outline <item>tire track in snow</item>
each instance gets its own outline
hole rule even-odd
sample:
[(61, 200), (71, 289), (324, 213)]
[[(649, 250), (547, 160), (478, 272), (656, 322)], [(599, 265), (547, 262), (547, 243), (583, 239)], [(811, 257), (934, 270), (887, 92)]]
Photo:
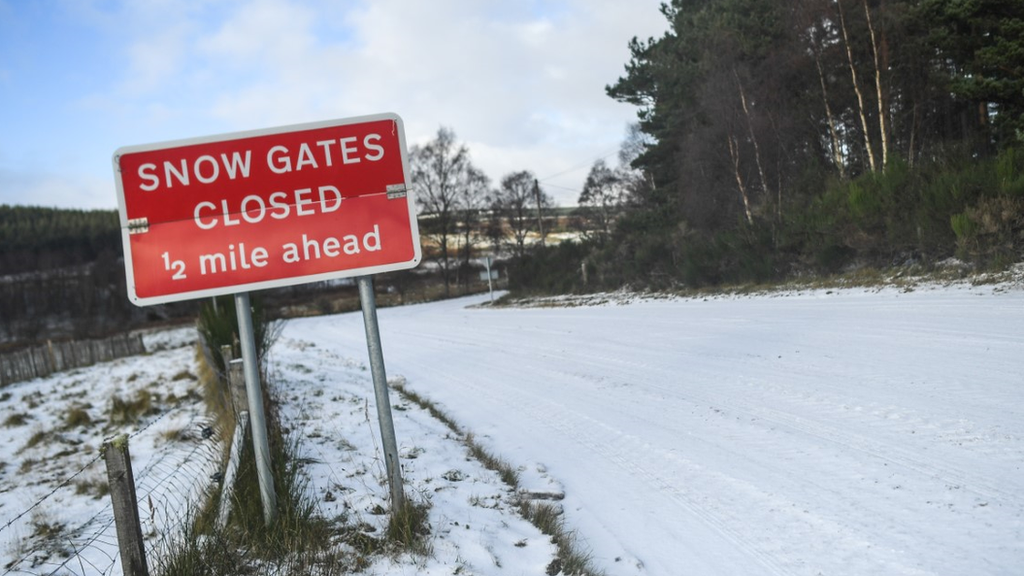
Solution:
[[(1015, 499), (1016, 495), (1012, 494), (979, 476), (917, 457), (914, 453), (896, 444), (879, 442), (845, 428), (830, 426), (787, 412), (760, 405), (743, 404), (735, 401), (745, 395), (732, 393), (700, 394), (695, 387), (669, 386), (655, 383), (679, 381), (679, 374), (661, 369), (657, 363), (647, 363), (629, 358), (578, 351), (579, 358), (594, 371), (593, 366), (601, 366), (603, 370), (595, 370), (607, 375), (611, 370), (625, 382), (636, 383), (629, 375), (644, 375), (643, 386), (636, 386), (638, 393), (648, 388), (670, 396), (687, 400), (693, 403), (722, 408), (753, 418), (758, 418), (830, 443), (891, 463), (929, 478), (934, 478), (987, 498)], [(477, 342), (433, 335), (433, 339), (461, 345)], [(524, 355), (537, 353), (534, 348), (523, 346), (514, 351)], [(578, 376), (578, 372), (564, 370), (563, 374)], [(723, 368), (722, 374), (728, 374), (727, 368)]]
[[(987, 498), (1015, 499), (1017, 494), (1012, 494), (980, 477), (964, 471), (927, 462), (899, 445), (878, 442), (846, 429), (825, 425), (797, 415), (765, 406), (739, 403), (734, 399), (743, 398), (743, 394), (699, 394), (692, 386), (684, 389), (656, 384), (652, 382), (677, 380), (679, 375), (664, 371), (656, 366), (616, 357), (615, 362), (628, 366), (631, 373), (644, 373), (658, 377), (649, 379), (645, 386), (669, 395), (710, 406), (717, 406), (753, 418), (759, 418), (779, 426), (788, 428), (818, 439), (835, 444), (902, 467), (929, 478), (935, 478)], [(606, 356), (588, 355), (591, 362), (607, 363), (611, 360)]]
[[(661, 470), (644, 466), (637, 455), (648, 455), (650, 451), (633, 437), (578, 412), (571, 412), (572, 419), (584, 421), (586, 425), (562, 423), (567, 421), (565, 408), (560, 405), (556, 411), (549, 403), (532, 403), (530, 413), (542, 416), (545, 423), (554, 423), (551, 427), (591, 451), (602, 456), (605, 461), (611, 462), (634, 477), (643, 478), (652, 489), (668, 497), (733, 545), (735, 549), (753, 558), (761, 570), (755, 573), (784, 576), (791, 574), (754, 540), (750, 539), (731, 527), (737, 523), (735, 518), (730, 515), (727, 522), (725, 517), (703, 504), (695, 497), (680, 489), (675, 481)], [(608, 442), (590, 430), (601, 429), (612, 433), (619, 441)], [(691, 462), (685, 462), (686, 468), (695, 475), (701, 473)]]
[[(722, 358), (723, 365), (716, 375), (708, 374), (702, 381), (716, 380), (716, 394), (701, 393), (696, 386), (679, 385), (667, 386), (658, 382), (680, 382), (680, 372), (667, 370), (657, 362), (645, 362), (635, 357), (596, 353), (578, 347), (572, 360), (587, 366), (590, 373), (599, 373), (634, 386), (638, 392), (646, 393), (647, 388), (666, 395), (713, 407), (719, 407), (754, 418), (759, 418), (790, 429), (888, 462), (907, 469), (929, 478), (935, 478), (988, 498), (1011, 498), (1015, 496), (978, 475), (925, 460), (899, 445), (872, 440), (847, 428), (826, 425), (797, 415), (760, 404), (741, 403), (736, 401), (747, 396), (744, 390), (734, 392), (722, 378), (735, 364), (736, 358)], [(563, 370), (563, 374), (575, 377), (581, 376), (579, 372)], [(462, 341), (448, 337), (446, 341), (464, 345)]]
[[(750, 539), (730, 526), (745, 522), (732, 516), (725, 517), (705, 505), (696, 497), (681, 490), (673, 479), (674, 475), (641, 464), (642, 457), (651, 454), (637, 439), (584, 414), (552, 401), (516, 388), (501, 388), (501, 393), (495, 393), (495, 388), (482, 381), (478, 384), (459, 378), (459, 388), (478, 396), (486, 396), (494, 406), (503, 406), (522, 415), (520, 420), (528, 420), (554, 431), (634, 477), (643, 478), (652, 490), (666, 496), (725, 540), (738, 552), (752, 559), (757, 569), (746, 573), (786, 576), (791, 574), (754, 540)], [(409, 379), (407, 385), (422, 390), (429, 387), (429, 381), (438, 378), (452, 379), (454, 375), (443, 370), (421, 366), (419, 370), (421, 383)], [(409, 336), (427, 338), (436, 343), (441, 342), (478, 345), (479, 341), (459, 340), (434, 334), (406, 332)], [(511, 350), (509, 356), (520, 356), (527, 352), (536, 356), (536, 348), (523, 346)], [(478, 362), (478, 375), (499, 367)], [(692, 474), (703, 474), (693, 463), (686, 463), (687, 467)], [(517, 368), (500, 368), (506, 373), (516, 372), (515, 376), (522, 377)], [(601, 430), (612, 435), (612, 441), (593, 431)], [(497, 381), (507, 381), (510, 377), (501, 377)]]

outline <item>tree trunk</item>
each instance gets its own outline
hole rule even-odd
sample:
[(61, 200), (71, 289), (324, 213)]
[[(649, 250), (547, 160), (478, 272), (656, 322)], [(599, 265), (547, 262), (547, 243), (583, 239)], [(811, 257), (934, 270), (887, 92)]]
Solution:
[(472, 227), (470, 224), (471, 220), (468, 210), (464, 217), (464, 233), (462, 237), (463, 261), (463, 265), (459, 267), (466, 271), (464, 278), (464, 293), (468, 293), (471, 277), (469, 274), (472, 247), (471, 240)]
[(542, 219), (541, 202), (541, 198), (538, 179), (534, 179), (534, 187), (533, 189), (536, 200), (536, 204), (538, 228), (540, 238), (540, 242), (542, 246), (545, 244), (545, 236)]
[(444, 282), (445, 298), (450, 298), (450, 271), (449, 248), (449, 240), (447, 232), (441, 234), (440, 238), (441, 260), (440, 264), (441, 266), (442, 277)]
[(866, 115), (863, 96), (860, 89), (847, 30), (844, 14), (840, 0), (837, 4), (839, 12), (841, 28), (854, 90), (858, 103), (858, 110), (862, 128), (869, 168), (872, 172), (876, 171), (875, 157)]
[(915, 103), (913, 107), (912, 119), (911, 123), (909, 140), (907, 161), (910, 168), (914, 168), (915, 150), (915, 143), (918, 126), (918, 105)]
[(830, 106), (829, 101), (826, 81), (819, 54), (815, 48), (814, 53), (814, 58), (822, 90), (822, 96), (828, 124), (832, 149), (832, 153), (833, 161), (839, 173), (841, 179), (845, 179), (845, 162), (843, 157), (841, 144), (836, 127), (835, 119)]
[(884, 171), (888, 161), (888, 139), (887, 116), (885, 103), (883, 95), (881, 73), (882, 68), (880, 62), (878, 46), (869, 8), (866, 0), (862, 0), (866, 16), (867, 23), (871, 41), (875, 73), (875, 83), (877, 103), (879, 117), (878, 120), (879, 125), (882, 159), (882, 170)]
[(727, 138), (731, 158), (733, 163), (734, 173), (737, 184), (744, 206), (745, 215), (748, 225), (753, 225), (753, 221), (748, 194), (739, 169), (739, 161), (738, 146), (734, 138), (730, 134)]
[(755, 160), (761, 185), (766, 198), (770, 198), (770, 191), (761, 159), (760, 148), (754, 132), (750, 111), (743, 87), (738, 75), (734, 69), (733, 71), (736, 81), (743, 110), (745, 115), (749, 136), (753, 145), (755, 154)]

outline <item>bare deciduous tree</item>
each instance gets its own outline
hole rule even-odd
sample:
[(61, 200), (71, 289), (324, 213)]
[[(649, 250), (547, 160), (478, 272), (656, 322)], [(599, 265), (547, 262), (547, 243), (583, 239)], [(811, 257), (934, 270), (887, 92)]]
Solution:
[(539, 223), (535, 217), (538, 200), (542, 209), (553, 207), (553, 202), (549, 195), (538, 189), (536, 179), (530, 171), (521, 171), (508, 174), (502, 179), (500, 188), (493, 192), (491, 204), (493, 212), (501, 218), (506, 235), (512, 239), (509, 243), (516, 257), (520, 258), (526, 253), (526, 239), (530, 231), (536, 229)]
[(455, 133), (450, 129), (441, 127), (435, 139), (422, 146), (414, 146), (411, 151), (411, 174), (417, 202), (421, 210), (421, 223), (423, 234), (436, 244), (436, 253), (434, 258), (438, 265), (444, 282), (446, 296), (450, 296), (450, 287), (452, 279), (452, 259), (453, 243), (459, 235), (458, 225), (460, 216), (465, 216), (463, 209), (470, 194), (479, 193), (479, 178), (482, 174), (471, 163), (468, 150), (464, 145), (457, 144)]
[(591, 223), (590, 228), (595, 228), (599, 237), (607, 236), (611, 231), (612, 224), (615, 214), (625, 199), (625, 178), (622, 172), (608, 167), (604, 160), (597, 160), (592, 167), (588, 175), (578, 200), (580, 211)]
[(485, 209), (490, 192), (490, 180), (483, 172), (471, 167), (467, 177), (467, 185), (463, 190), (460, 198), (457, 228), (459, 235), (460, 268), (459, 283), (468, 288), (470, 263), (473, 248), (481, 242), (481, 212)]

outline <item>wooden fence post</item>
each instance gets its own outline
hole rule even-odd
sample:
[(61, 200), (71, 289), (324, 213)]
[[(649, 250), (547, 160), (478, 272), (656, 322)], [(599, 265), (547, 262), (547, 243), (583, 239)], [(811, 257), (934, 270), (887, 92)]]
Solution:
[(60, 367), (57, 361), (52, 341), (48, 338), (47, 343), (48, 360), (49, 358), (51, 372), (56, 372), (60, 371)]
[(228, 385), (234, 411), (236, 415), (249, 410), (248, 398), (243, 369), (243, 364), (242, 359), (231, 359), (226, 365)]
[(232, 438), (228, 461), (223, 479), (220, 502), (217, 519), (217, 527), (222, 530), (226, 527), (229, 517), (234, 496), (234, 487), (249, 425), (249, 418), (247, 394), (242, 363), (242, 359), (233, 359), (232, 346), (224, 345), (221, 350), (225, 368), (227, 384), (236, 420), (236, 425)]
[(138, 510), (136, 490), (130, 460), (127, 435), (122, 435), (103, 445), (103, 453), (106, 465), (123, 573), (126, 576), (149, 576)]

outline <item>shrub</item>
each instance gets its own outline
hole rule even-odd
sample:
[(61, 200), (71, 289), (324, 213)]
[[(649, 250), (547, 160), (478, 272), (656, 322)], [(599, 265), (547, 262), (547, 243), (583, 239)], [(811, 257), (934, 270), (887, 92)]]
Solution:
[(16, 413), (8, 416), (4, 421), (3, 426), (8, 428), (21, 426), (26, 424), (28, 420), (29, 416), (24, 413)]
[(513, 263), (509, 270), (509, 288), (520, 292), (571, 293), (585, 290), (582, 274), (581, 265), (588, 252), (587, 246), (573, 241), (566, 241), (554, 246), (538, 246)]
[[(221, 351), (222, 346), (231, 346), (235, 352), (234, 357), (239, 358), (240, 354), (237, 344), (239, 342), (237, 317), (234, 297), (218, 297), (201, 303), (197, 326), (202, 347), (208, 363), (222, 379), (226, 372)], [(266, 353), (279, 335), (283, 325), (280, 321), (268, 321), (264, 307), (258, 298), (251, 298), (254, 341), (261, 368), (261, 373), (265, 371)]]
[(75, 428), (88, 425), (92, 423), (92, 420), (87, 411), (81, 407), (72, 407), (65, 415), (64, 422), (66, 428)]
[(153, 396), (149, 391), (140, 389), (136, 391), (133, 399), (126, 399), (116, 394), (111, 397), (110, 420), (112, 424), (125, 424), (138, 422), (141, 417), (154, 411), (153, 402)]

